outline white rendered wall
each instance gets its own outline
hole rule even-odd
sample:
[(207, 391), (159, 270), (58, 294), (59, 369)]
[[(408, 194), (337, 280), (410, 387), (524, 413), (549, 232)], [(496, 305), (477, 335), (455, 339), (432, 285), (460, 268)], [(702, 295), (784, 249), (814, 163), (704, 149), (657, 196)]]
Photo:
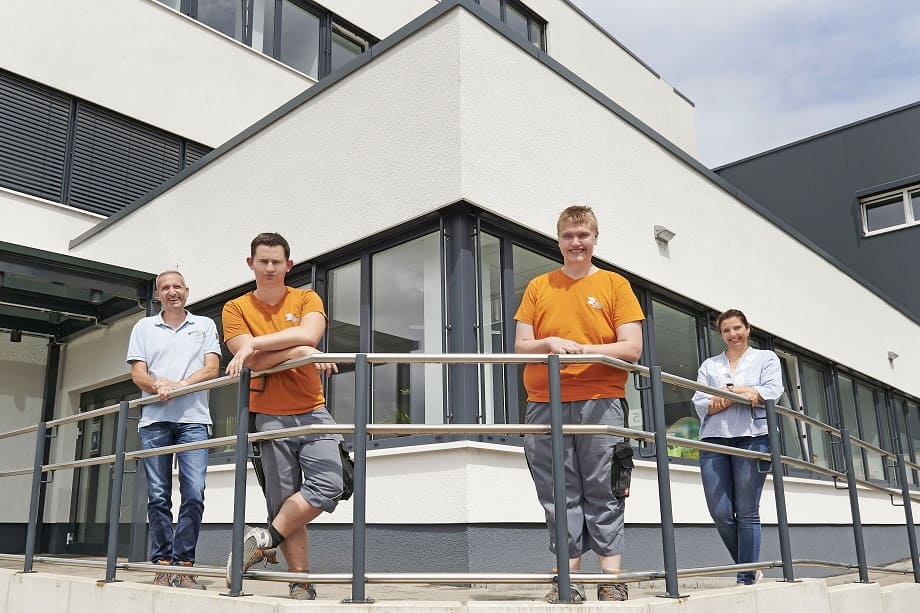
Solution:
[(101, 221), (103, 217), (98, 215), (0, 187), (0, 220), (15, 220), (15, 223), (0, 223), (0, 241), (7, 242), (58, 253), (67, 253), (69, 242), (74, 236), (87, 230)]
[[(457, 26), (460, 11), (454, 11), (301, 106), (145, 206), (75, 248), (70, 254), (141, 270), (161, 270), (165, 261), (196, 278), (195, 300), (251, 280), (252, 274), (245, 262), (252, 236), (261, 231), (282, 231), (290, 242), (294, 261), (303, 261), (457, 201), (460, 194), (460, 104), (459, 87), (461, 36)], [(182, 224), (163, 224), (162, 219), (181, 219)]]
[(61, 2), (26, 0), (4, 0), (0, 22), (0, 67), (145, 122), (214, 147), (222, 143), (312, 84), (313, 80), (152, 0), (69, 0)]
[[(41, 420), (44, 382), (48, 348), (46, 339), (24, 335), (19, 343), (10, 343), (8, 332), (0, 332), (0, 416), (0, 431), (4, 432), (36, 424)], [(0, 522), (20, 523), (28, 520), (29, 499), (31, 475), (0, 478), (0, 487), (4, 493), (0, 503)], [(0, 440), (0, 471), (15, 470), (32, 467), (35, 449), (35, 433)]]
[[(474, 203), (536, 230), (552, 236), (559, 210), (573, 203), (592, 205), (599, 215), (600, 235), (594, 255), (632, 273), (716, 309), (735, 307), (744, 310), (753, 325), (914, 395), (920, 395), (920, 328), (859, 284), (579, 90), (467, 14), (460, 14), (463, 39), (461, 69), (463, 129), (463, 195)], [(660, 249), (653, 237), (653, 225), (662, 223), (676, 233), (668, 248)], [(893, 369), (886, 360), (889, 349), (901, 355)]]

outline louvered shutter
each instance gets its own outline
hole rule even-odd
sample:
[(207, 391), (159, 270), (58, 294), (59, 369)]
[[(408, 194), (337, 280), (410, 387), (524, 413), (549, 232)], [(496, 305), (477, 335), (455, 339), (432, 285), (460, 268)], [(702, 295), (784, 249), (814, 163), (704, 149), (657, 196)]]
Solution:
[(188, 166), (198, 161), (202, 157), (212, 150), (210, 147), (191, 141), (186, 141), (185, 160), (185, 166)]
[(69, 97), (54, 90), (0, 71), (0, 184), (7, 188), (55, 201), (61, 201), (66, 159), (67, 135), (71, 103)]

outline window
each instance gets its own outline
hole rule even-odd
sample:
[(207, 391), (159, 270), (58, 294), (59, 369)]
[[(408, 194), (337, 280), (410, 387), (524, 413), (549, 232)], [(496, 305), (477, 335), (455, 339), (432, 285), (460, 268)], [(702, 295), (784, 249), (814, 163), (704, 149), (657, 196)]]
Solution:
[[(697, 321), (694, 315), (653, 299), (651, 316), (654, 340), (654, 355), (652, 363), (660, 365), (663, 371), (696, 381), (700, 363), (700, 355), (697, 334)], [(682, 387), (665, 383), (663, 389), (665, 417), (668, 434), (694, 440), (699, 440), (700, 421), (691, 399), (694, 391)], [(668, 456), (692, 459), (699, 459), (699, 450), (687, 447), (668, 446)]]
[(193, 17), (216, 30), (236, 40), (242, 40), (243, 27), (244, 3), (240, 0), (196, 0)]
[(510, 27), (514, 32), (542, 50), (546, 51), (546, 28), (547, 22), (522, 3), (515, 0), (476, 0), (480, 5)]
[[(327, 274), (327, 313), (328, 317), (327, 340), (327, 348), (329, 352), (340, 353), (357, 353), (361, 351), (360, 322), (360, 297), (361, 261), (357, 260), (329, 270)], [(354, 423), (355, 381), (354, 366), (349, 364), (338, 364), (339, 372), (328, 379), (328, 403), (330, 411), (339, 423)]]
[(867, 236), (892, 230), (920, 224), (920, 186), (914, 185), (894, 192), (890, 192), (861, 199), (860, 204), (864, 235)]
[[(842, 375), (838, 375), (838, 382), (840, 394), (840, 406), (842, 421), (842, 427), (845, 427), (850, 433), (851, 437), (860, 437), (854, 388), (852, 380)], [(865, 479), (866, 475), (861, 448), (855, 445), (851, 445), (851, 452), (854, 469), (859, 479)]]
[[(482, 353), (504, 353), (504, 327), (505, 321), (503, 303), (502, 280), (501, 241), (497, 237), (484, 233), (480, 233), (479, 290), (480, 301), (479, 326), (480, 333), (479, 348)], [(484, 423), (507, 422), (507, 415), (505, 411), (505, 364), (482, 364), (479, 369), (480, 383), (482, 394), (480, 417)]]
[(107, 216), (115, 213), (157, 187), (208, 152), (210, 148), (44, 86), (0, 70), (0, 186)]

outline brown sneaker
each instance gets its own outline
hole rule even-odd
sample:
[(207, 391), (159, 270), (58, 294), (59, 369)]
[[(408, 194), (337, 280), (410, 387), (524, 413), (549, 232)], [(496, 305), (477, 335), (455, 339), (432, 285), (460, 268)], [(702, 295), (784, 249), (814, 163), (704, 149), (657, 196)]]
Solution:
[[(197, 575), (183, 574), (176, 574), (173, 583), (174, 587), (189, 589), (205, 590), (206, 589), (204, 585), (198, 582)], [(179, 561), (175, 565), (186, 567), (192, 567), (193, 563), (185, 561)]]
[[(586, 599), (584, 587), (582, 584), (570, 583), (570, 601), (573, 603), (583, 603)], [(548, 603), (553, 604), (559, 603), (559, 588), (558, 583), (554, 582), (553, 585), (552, 590), (544, 596), (544, 600)]]
[(597, 589), (597, 595), (598, 601), (624, 601), (628, 600), (628, 586), (624, 583), (612, 583), (610, 584), (598, 584)]
[(316, 592), (315, 587), (312, 583), (297, 582), (289, 583), (289, 594), (290, 598), (298, 600), (316, 600)]
[[(174, 578), (172, 573), (166, 572), (157, 572), (154, 580), (152, 584), (167, 587), (171, 586)], [(171, 562), (166, 560), (159, 560), (155, 564), (166, 566), (172, 566)]]

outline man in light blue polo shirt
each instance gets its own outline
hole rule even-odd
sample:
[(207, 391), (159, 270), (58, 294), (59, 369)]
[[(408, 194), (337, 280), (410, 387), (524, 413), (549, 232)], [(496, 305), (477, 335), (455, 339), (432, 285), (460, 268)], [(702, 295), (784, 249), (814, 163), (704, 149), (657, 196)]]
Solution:
[[(139, 427), (141, 446), (145, 449), (207, 440), (211, 423), (207, 390), (170, 398), (175, 389), (208, 380), (217, 376), (221, 352), (215, 324), (210, 318), (192, 315), (185, 308), (189, 290), (182, 275), (176, 271), (166, 271), (157, 276), (156, 294), (162, 306), (161, 313), (138, 321), (132, 330), (126, 360), (131, 366), (132, 380), (141, 390), (144, 397), (157, 395), (161, 401), (143, 406)], [(206, 448), (178, 453), (179, 479), (181, 501), (176, 528), (172, 524), (172, 453), (146, 458), (144, 463), (148, 486), (148, 516), (151, 538), (151, 560), (154, 564), (193, 566), (204, 505), (205, 478), (208, 453)], [(195, 575), (157, 573), (154, 584), (204, 590)]]

